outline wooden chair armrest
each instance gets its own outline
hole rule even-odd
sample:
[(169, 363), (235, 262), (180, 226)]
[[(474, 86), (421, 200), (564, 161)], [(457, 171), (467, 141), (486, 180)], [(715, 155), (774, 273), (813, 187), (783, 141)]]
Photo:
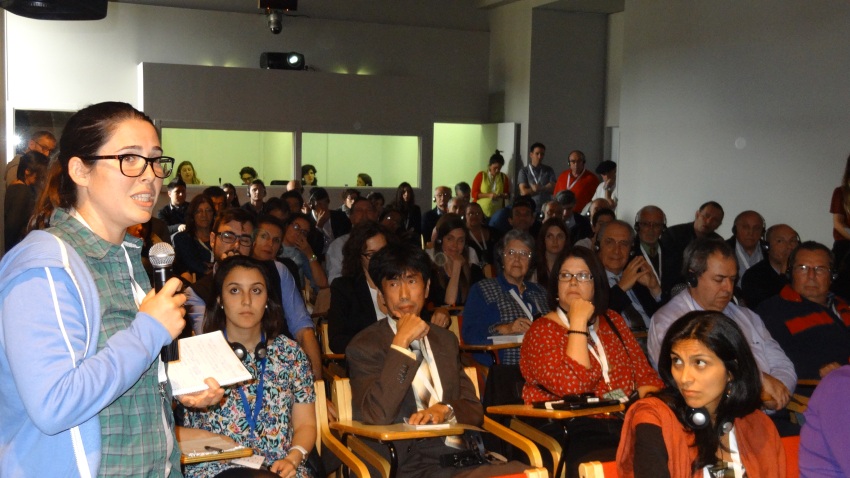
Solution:
[(543, 466), (542, 457), (538, 448), (531, 440), (512, 430), (485, 416), (483, 424), (483, 428), (494, 435), (516, 447), (528, 456), (530, 465), (535, 468)]
[(525, 437), (547, 449), (552, 457), (553, 467), (559, 463), (563, 450), (560, 443), (553, 437), (535, 428), (520, 420), (513, 418), (510, 423), (510, 428)]
[(321, 437), (323, 446), (341, 460), (343, 464), (347, 467), (359, 478), (369, 478), (370, 474), (366, 465), (355, 455), (353, 451), (348, 448), (341, 442), (327, 429), (323, 428), (321, 431)]
[(390, 471), (390, 463), (376, 451), (361, 440), (355, 436), (347, 436), (347, 443), (350, 449), (359, 457), (377, 469), (383, 478), (389, 477)]

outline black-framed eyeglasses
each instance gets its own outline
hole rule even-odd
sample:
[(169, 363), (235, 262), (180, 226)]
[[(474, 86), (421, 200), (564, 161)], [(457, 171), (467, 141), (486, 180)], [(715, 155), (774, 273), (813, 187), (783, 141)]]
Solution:
[(164, 179), (170, 175), (173, 169), (175, 158), (164, 156), (150, 158), (135, 154), (122, 154), (120, 155), (113, 155), (91, 156), (84, 157), (85, 160), (107, 160), (112, 159), (119, 160), (119, 165), (121, 173), (128, 177), (138, 177), (142, 175), (150, 163), (156, 177)]
[(55, 150), (55, 146), (52, 148), (45, 146), (36, 140), (35, 143), (41, 149), (43, 154), (47, 156), (51, 156), (53, 151)]
[(245, 234), (241, 235), (238, 235), (233, 232), (229, 231), (225, 231), (215, 234), (221, 238), (221, 240), (226, 244), (232, 244), (238, 240), (240, 245), (245, 246), (251, 246), (253, 243), (253, 236)]

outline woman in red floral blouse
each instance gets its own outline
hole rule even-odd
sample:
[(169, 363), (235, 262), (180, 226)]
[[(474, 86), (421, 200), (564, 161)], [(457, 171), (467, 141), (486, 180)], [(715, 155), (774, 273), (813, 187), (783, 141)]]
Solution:
[[(520, 368), (526, 383), (523, 389), (523, 398), (526, 403), (553, 400), (572, 394), (592, 393), (598, 397), (618, 399), (624, 402), (660, 389), (662, 382), (649, 363), (622, 317), (608, 307), (609, 287), (605, 271), (593, 252), (583, 247), (575, 247), (563, 252), (556, 261), (549, 282), (549, 301), (552, 312), (535, 321), (524, 337), (521, 351)], [(615, 457), (622, 420), (591, 418), (571, 420), (568, 425), (571, 438), (567, 453), (567, 476), (576, 476), (578, 463), (591, 460), (610, 461)], [(560, 439), (564, 427), (558, 426), (541, 426), (542, 430)]]

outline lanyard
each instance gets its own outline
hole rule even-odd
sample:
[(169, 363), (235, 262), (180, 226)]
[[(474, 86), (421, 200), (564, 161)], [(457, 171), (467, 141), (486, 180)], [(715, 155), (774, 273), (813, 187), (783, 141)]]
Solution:
[(657, 245), (658, 265), (658, 271), (656, 271), (649, 256), (644, 248), (642, 244), (640, 244), (639, 249), (649, 265), (660, 285), (661, 281), (662, 259), (662, 251), (661, 247)]
[[(419, 349), (431, 375), (431, 380), (422, 380), (432, 397), (437, 397), (437, 401), (442, 401), (443, 391), (439, 373), (437, 369), (436, 364), (433, 358), (433, 353), (427, 336), (419, 341)], [(397, 332), (397, 320), (391, 317), (387, 317), (388, 324), (395, 335)], [(417, 369), (417, 375), (419, 375), (421, 369)], [(428, 404), (423, 404), (427, 408)]]
[(585, 173), (587, 169), (584, 169), (579, 175), (575, 177), (575, 179), (571, 182), (570, 183), (570, 178), (572, 175), (572, 173), (569, 173), (567, 179), (567, 189), (571, 191), (572, 188)]
[[(528, 166), (528, 171), (535, 184), (539, 185), (540, 183), (540, 177), (537, 176), (534, 172), (534, 167), (531, 165)], [(542, 177), (542, 166), (541, 168), (541, 172), (540, 176)]]
[[(250, 439), (256, 439), (255, 433), (257, 420), (263, 403), (264, 387), (264, 378), (268, 357), (264, 357), (261, 361), (259, 380), (256, 391), (256, 398), (252, 409), (250, 405), (246, 394), (244, 385), (239, 387), (239, 393), (243, 407), (250, 430)], [(260, 342), (265, 342), (265, 335), (262, 331)], [(223, 330), (223, 334), (226, 340), (227, 336), (226, 330)]]
[(510, 294), (514, 300), (521, 308), (526, 315), (529, 320), (535, 319), (532, 313), (527, 304), (522, 301), (515, 289), (512, 288), (510, 291)]
[(475, 237), (474, 233), (470, 230), (469, 235), (482, 251), (486, 251), (487, 249), (487, 243), (482, 234), (481, 242)]
[[(588, 349), (591, 355), (596, 359), (600, 366), (603, 378), (610, 391), (611, 389), (609, 370), (610, 370), (605, 351), (599, 338), (595, 327), (588, 325), (588, 330), (591, 338), (588, 342)], [(558, 306), (557, 311), (559, 317), (569, 330), (569, 321), (562, 307)]]

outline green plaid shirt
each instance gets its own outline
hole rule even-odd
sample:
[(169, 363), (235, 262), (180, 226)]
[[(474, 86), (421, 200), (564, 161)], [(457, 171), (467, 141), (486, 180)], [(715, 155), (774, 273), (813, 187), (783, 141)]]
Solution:
[[(167, 458), (171, 461), (171, 477), (181, 477), (180, 464), (180, 453), (173, 430), (173, 417), (170, 407), (170, 389), (165, 391), (169, 399), (165, 401), (160, 391), (156, 360), (130, 389), (99, 413), (102, 438), (102, 460), (98, 475), (102, 477), (164, 477)], [(77, 251), (89, 268), (98, 289), (102, 316), (97, 350), (102, 351), (111, 335), (129, 327), (138, 310), (133, 295), (129, 270), (123, 248), (102, 239), (63, 210), (57, 209), (51, 221), (51, 232), (61, 238)], [(141, 241), (127, 234), (124, 239), (131, 261), (135, 280), (145, 292), (152, 288), (141, 262)], [(171, 455), (167, 456), (167, 435), (171, 436), (173, 447)], [(164, 415), (168, 421), (168, 429), (163, 422)]]

